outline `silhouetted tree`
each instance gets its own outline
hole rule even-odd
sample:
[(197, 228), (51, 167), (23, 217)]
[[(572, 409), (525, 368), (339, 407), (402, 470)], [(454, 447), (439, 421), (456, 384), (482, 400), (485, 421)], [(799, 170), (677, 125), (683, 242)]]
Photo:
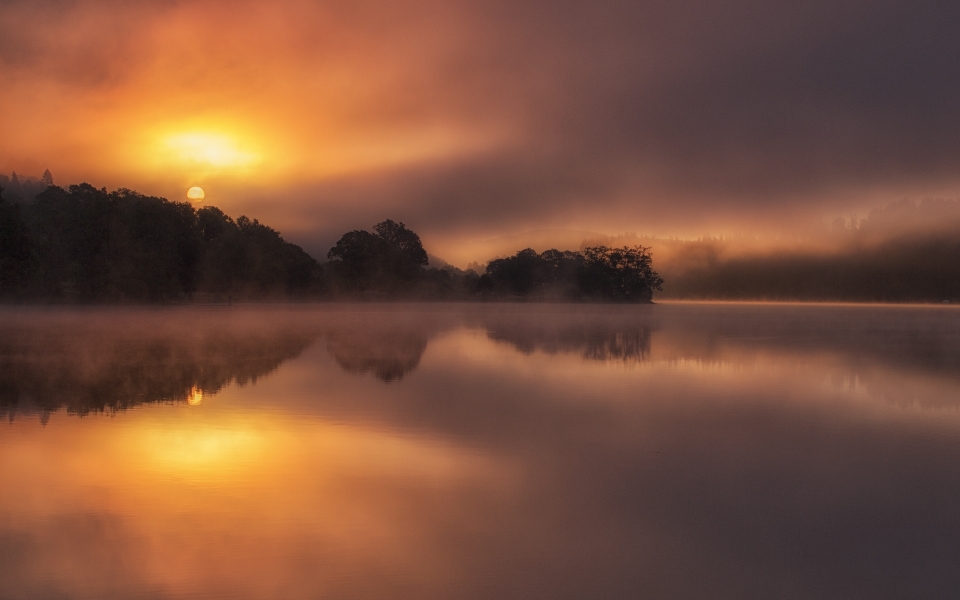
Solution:
[(29, 275), (31, 264), (31, 245), (27, 225), (21, 214), (20, 207), (9, 203), (3, 198), (3, 189), (0, 187), (0, 296), (11, 296), (23, 289)]
[(535, 250), (528, 248), (520, 251), (512, 257), (493, 260), (488, 264), (486, 272), (495, 288), (507, 293), (519, 296), (525, 296), (538, 291), (548, 282), (545, 261), (541, 259)]
[(392, 259), (396, 266), (406, 271), (413, 271), (428, 264), (428, 257), (418, 235), (407, 228), (402, 222), (398, 223), (388, 219), (375, 225), (374, 230), (377, 236), (386, 243), (389, 252), (393, 254)]
[(551, 249), (539, 254), (528, 248), (511, 257), (492, 260), (478, 283), (478, 291), (496, 295), (507, 295), (525, 298), (579, 300), (591, 299), (626, 302), (641, 302), (650, 301), (654, 289), (660, 290), (662, 280), (652, 268), (648, 249), (638, 246), (618, 248), (592, 247), (581, 253)]
[(327, 254), (328, 259), (339, 259), (331, 265), (332, 269), (331, 273), (337, 278), (339, 284), (349, 290), (364, 292), (383, 279), (384, 275), (381, 258), (387, 251), (384, 241), (375, 235), (363, 230), (354, 230), (344, 234), (333, 248)]
[(304, 252), (300, 247), (286, 242), (278, 232), (254, 219), (242, 215), (235, 222), (214, 207), (207, 207), (198, 212), (201, 239), (208, 240), (203, 268), (204, 278), (204, 291), (239, 297), (265, 297), (279, 293), (302, 295), (318, 289), (320, 270), (315, 260)]
[(423, 267), (428, 264), (428, 258), (418, 235), (401, 223), (386, 220), (374, 226), (374, 233), (361, 230), (346, 232), (328, 253), (332, 275), (343, 290), (361, 293), (372, 292), (379, 295), (404, 293), (411, 290), (423, 275)]
[(201, 236), (204, 242), (208, 243), (234, 229), (235, 225), (233, 220), (216, 207), (212, 206), (205, 206), (197, 211), (197, 215)]
[(582, 271), (580, 287), (587, 296), (625, 302), (650, 301), (654, 290), (662, 290), (663, 279), (652, 268), (652, 259), (648, 248), (639, 245), (614, 248), (602, 246), (584, 248), (583, 254), (585, 267)]

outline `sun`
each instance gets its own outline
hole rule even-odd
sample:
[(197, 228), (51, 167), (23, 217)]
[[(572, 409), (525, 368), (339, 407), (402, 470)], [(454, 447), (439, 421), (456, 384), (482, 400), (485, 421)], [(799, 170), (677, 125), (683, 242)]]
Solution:
[(188, 199), (194, 202), (201, 202), (205, 197), (205, 193), (203, 189), (199, 186), (195, 186), (188, 189), (187, 194)]

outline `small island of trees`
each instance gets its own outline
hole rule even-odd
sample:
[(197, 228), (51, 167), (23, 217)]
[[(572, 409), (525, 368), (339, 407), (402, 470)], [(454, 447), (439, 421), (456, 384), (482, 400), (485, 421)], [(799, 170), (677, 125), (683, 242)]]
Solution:
[(654, 290), (660, 290), (663, 281), (653, 268), (649, 249), (642, 246), (590, 247), (578, 252), (551, 249), (539, 254), (530, 248), (489, 262), (484, 273), (452, 267), (432, 268), (419, 236), (400, 222), (385, 220), (373, 226), (372, 231), (356, 230), (343, 234), (321, 263), (258, 220), (242, 216), (234, 220), (212, 205), (197, 209), (192, 204), (144, 195), (124, 188), (111, 192), (85, 184), (58, 188), (47, 171), (33, 199), (24, 198), (22, 185), (13, 201), (7, 200), (0, 188), (0, 299), (24, 302), (179, 302), (288, 299), (429, 300), (521, 300), (595, 302), (651, 302)]

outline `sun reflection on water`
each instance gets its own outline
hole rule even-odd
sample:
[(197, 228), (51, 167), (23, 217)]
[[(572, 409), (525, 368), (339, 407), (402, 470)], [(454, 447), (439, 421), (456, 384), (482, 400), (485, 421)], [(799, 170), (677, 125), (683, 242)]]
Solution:
[(190, 390), (187, 401), (189, 405), (193, 406), (197, 406), (201, 404), (203, 399), (203, 394), (202, 390), (195, 386)]

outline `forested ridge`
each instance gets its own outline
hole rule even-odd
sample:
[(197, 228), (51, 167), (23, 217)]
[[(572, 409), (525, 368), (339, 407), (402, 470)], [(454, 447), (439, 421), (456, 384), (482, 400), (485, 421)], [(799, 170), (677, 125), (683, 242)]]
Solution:
[(653, 269), (649, 250), (641, 246), (614, 248), (598, 246), (579, 252), (551, 250), (541, 253), (528, 249), (490, 262), (483, 273), (451, 267), (431, 268), (419, 236), (401, 223), (386, 219), (369, 230), (345, 232), (322, 264), (271, 228), (245, 216), (232, 219), (214, 206), (197, 207), (185, 202), (174, 202), (124, 189), (108, 192), (85, 183), (64, 189), (53, 184), (48, 171), (44, 188), (30, 201), (19, 195), (17, 203), (6, 200), (0, 188), (0, 295), (5, 301), (98, 303), (229, 302), (236, 300), (322, 299), (375, 300), (409, 299), (649, 302), (663, 281)]
[(68, 190), (50, 185), (31, 202), (16, 204), (0, 199), (0, 284), (6, 299), (95, 302), (164, 302), (206, 297), (239, 298), (261, 298), (304, 295), (316, 290), (319, 272), (317, 262), (296, 245), (286, 242), (278, 232), (244, 215), (234, 220), (212, 205), (198, 209), (185, 202), (174, 202), (124, 189), (111, 192), (85, 184), (70, 186)]

